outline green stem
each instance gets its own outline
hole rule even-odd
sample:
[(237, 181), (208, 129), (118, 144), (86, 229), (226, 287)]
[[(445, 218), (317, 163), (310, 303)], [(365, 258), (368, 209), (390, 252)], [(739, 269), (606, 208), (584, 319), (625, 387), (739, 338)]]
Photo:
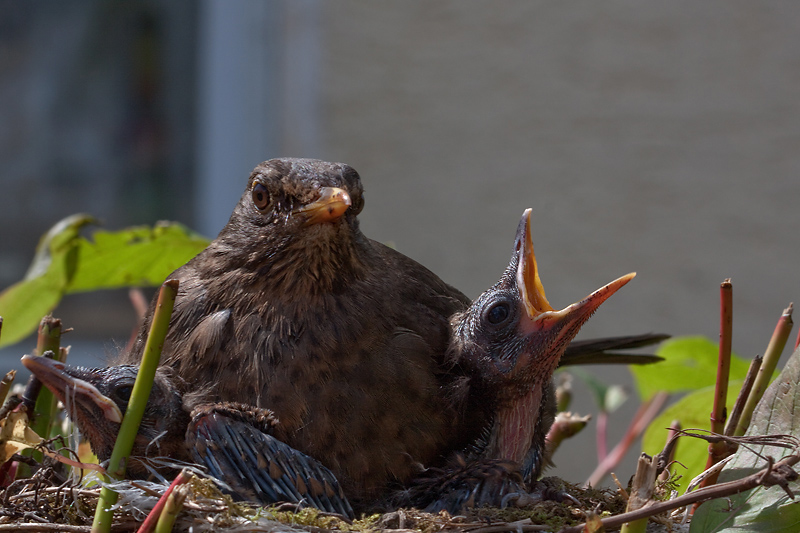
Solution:
[(793, 325), (792, 316), (793, 307), (791, 303), (784, 311), (777, 324), (763, 358), (762, 363), (740, 419), (735, 431), (735, 436), (743, 436), (749, 427), (754, 410), (770, 382)]
[(138, 529), (137, 533), (152, 533), (160, 521), (160, 518), (170, 496), (175, 489), (191, 481), (194, 476), (189, 470), (183, 469), (173, 481), (147, 516)]
[[(145, 346), (140, 367), (110, 460), (107, 472), (114, 480), (124, 477), (126, 463), (132, 449), (150, 393), (155, 373), (160, 361), (161, 352), (166, 337), (178, 287), (178, 280), (167, 280), (161, 287), (150, 330)], [(111, 508), (118, 501), (118, 493), (105, 486), (101, 490), (91, 531), (95, 533), (106, 533), (110, 531), (113, 515)]]
[(155, 529), (155, 533), (170, 533), (173, 529), (174, 524), (182, 508), (188, 494), (188, 487), (185, 485), (180, 485), (172, 491), (168, 497), (164, 508), (158, 519)]
[[(60, 342), (62, 327), (61, 320), (48, 315), (42, 319), (40, 324), (36, 351), (37, 355), (42, 356), (47, 352), (52, 352), (53, 358), (58, 360), (60, 352)], [(52, 416), (55, 410), (56, 400), (52, 392), (44, 386), (39, 392), (34, 409), (35, 417), (31, 427), (38, 435), (44, 438), (49, 438), (52, 424)]]

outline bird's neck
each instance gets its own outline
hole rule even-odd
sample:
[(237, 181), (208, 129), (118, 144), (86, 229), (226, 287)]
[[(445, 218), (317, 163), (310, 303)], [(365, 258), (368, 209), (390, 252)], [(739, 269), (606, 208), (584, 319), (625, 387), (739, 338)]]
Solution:
[(496, 414), (489, 442), (485, 452), (487, 457), (506, 459), (521, 463), (531, 447), (538, 424), (542, 405), (545, 400), (544, 395), (544, 384), (538, 381), (529, 392), (514, 402), (500, 408)]
[(277, 244), (268, 255), (251, 254), (239, 261), (242, 266), (238, 271), (240, 278), (235, 285), (250, 287), (249, 291), (255, 288), (258, 292), (286, 302), (301, 300), (333, 292), (348, 285), (353, 279), (360, 279), (365, 275), (370, 257), (365, 238), (359, 235), (352, 239), (349, 235), (340, 235), (336, 238), (287, 239)]

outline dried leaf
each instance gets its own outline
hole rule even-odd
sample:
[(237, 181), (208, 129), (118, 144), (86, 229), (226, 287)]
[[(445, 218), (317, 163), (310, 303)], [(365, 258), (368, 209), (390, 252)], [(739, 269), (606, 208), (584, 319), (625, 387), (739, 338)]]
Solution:
[(13, 411), (4, 419), (0, 421), (0, 464), (4, 463), (10, 459), (12, 455), (24, 449), (35, 447), (42, 442), (42, 438), (29, 428), (28, 423), (28, 417), (24, 411)]

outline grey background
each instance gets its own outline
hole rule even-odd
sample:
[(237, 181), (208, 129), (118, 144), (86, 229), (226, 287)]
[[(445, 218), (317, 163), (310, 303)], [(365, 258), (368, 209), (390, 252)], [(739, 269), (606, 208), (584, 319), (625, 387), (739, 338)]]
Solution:
[[(718, 283), (730, 276), (734, 284), (734, 350), (747, 357), (763, 352), (781, 310), (798, 295), (797, 199), (800, 194), (800, 4), (788, 1), (628, 2), (435, 1), (361, 2), (207, 0), (110, 4), (99, 1), (21, 3), (0, 1), (0, 224), (0, 287), (21, 277), (39, 235), (62, 216), (83, 210), (101, 216), (111, 228), (163, 218), (182, 220), (212, 237), (223, 226), (253, 167), (262, 160), (279, 156), (315, 157), (349, 163), (360, 172), (367, 193), (361, 228), (371, 238), (391, 243), (473, 297), (498, 279), (510, 255), (516, 225), (524, 208), (533, 207), (535, 245), (543, 282), (552, 305), (565, 306), (624, 273), (638, 271), (638, 277), (604, 305), (584, 328), (582, 337), (655, 331), (684, 335), (718, 336)], [(133, 321), (124, 292), (69, 298), (57, 312), (95, 352), (112, 351), (125, 340)], [(554, 473), (578, 481), (592, 469), (591, 436), (565, 450)], [(626, 370), (603, 371), (607, 380), (627, 382)], [(26, 346), (1, 352), (11, 366)], [(627, 424), (623, 414), (611, 426), (618, 436)], [(581, 400), (579, 411), (592, 411), (591, 400)]]

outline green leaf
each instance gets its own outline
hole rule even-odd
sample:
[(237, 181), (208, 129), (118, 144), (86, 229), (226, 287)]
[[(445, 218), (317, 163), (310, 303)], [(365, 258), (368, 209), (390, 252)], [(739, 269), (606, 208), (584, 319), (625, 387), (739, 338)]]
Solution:
[(78, 244), (78, 267), (68, 288), (67, 293), (71, 293), (111, 288), (153, 286), (161, 284), (170, 273), (196, 255), (206, 247), (209, 241), (179, 224), (161, 222), (152, 227), (143, 226), (128, 228), (117, 232), (95, 231), (92, 242), (82, 238)]
[[(664, 410), (648, 427), (643, 436), (642, 445), (643, 452), (649, 455), (655, 455), (661, 451), (666, 443), (667, 437), (667, 428), (677, 419), (683, 429), (708, 429), (710, 425), (710, 414), (713, 405), (714, 393), (714, 387), (707, 387), (688, 394)], [(708, 443), (704, 440), (686, 437), (682, 437), (677, 444), (674, 458), (682, 464), (673, 467), (673, 471), (677, 472), (683, 476), (678, 482), (681, 491), (685, 490), (691, 480), (705, 470), (708, 454)], [(730, 382), (727, 408), (731, 409), (743, 381)]]
[[(758, 487), (722, 500), (715, 500), (702, 504), (694, 514), (690, 530), (694, 533), (706, 533), (733, 530), (744, 532), (755, 532), (788, 533), (800, 530), (800, 506), (780, 488), (776, 486), (771, 488)], [(800, 351), (794, 352), (781, 373), (768, 389), (756, 408), (747, 435), (763, 435), (784, 434), (800, 436)], [(762, 469), (766, 463), (755, 454), (772, 457), (777, 461), (786, 456), (797, 451), (773, 446), (754, 446), (750, 449), (741, 447), (735, 457), (720, 473), (719, 483), (740, 479)], [(788, 486), (796, 494), (800, 489), (800, 481), (794, 481)]]
[[(677, 338), (665, 341), (658, 350), (657, 355), (664, 357), (665, 361), (652, 365), (633, 366), (629, 367), (635, 379), (640, 396), (645, 401), (658, 391), (677, 392), (690, 391), (713, 385), (716, 381), (718, 350), (718, 346), (706, 338), (697, 336)], [(730, 380), (744, 379), (750, 363), (732, 353), (730, 369)]]
[(0, 294), (0, 314), (3, 318), (3, 328), (0, 346), (11, 344), (22, 339), (34, 330), (42, 318), (55, 308), (65, 292), (75, 268), (75, 251), (79, 240), (81, 228), (95, 221), (90, 215), (78, 214), (66, 218), (57, 223), (40, 239), (32, 262), (24, 279), (8, 288)]
[(93, 241), (80, 236), (80, 229), (96, 221), (91, 216), (81, 214), (69, 217), (56, 224), (41, 239), (30, 267), (24, 279), (0, 293), (0, 315), (4, 319), (0, 346), (13, 344), (34, 331), (43, 316), (51, 312), (66, 294), (103, 289), (137, 286), (157, 286), (172, 272), (206, 247), (209, 241), (177, 223), (159, 223), (152, 227), (134, 227), (114, 232), (102, 231), (95, 232)]

